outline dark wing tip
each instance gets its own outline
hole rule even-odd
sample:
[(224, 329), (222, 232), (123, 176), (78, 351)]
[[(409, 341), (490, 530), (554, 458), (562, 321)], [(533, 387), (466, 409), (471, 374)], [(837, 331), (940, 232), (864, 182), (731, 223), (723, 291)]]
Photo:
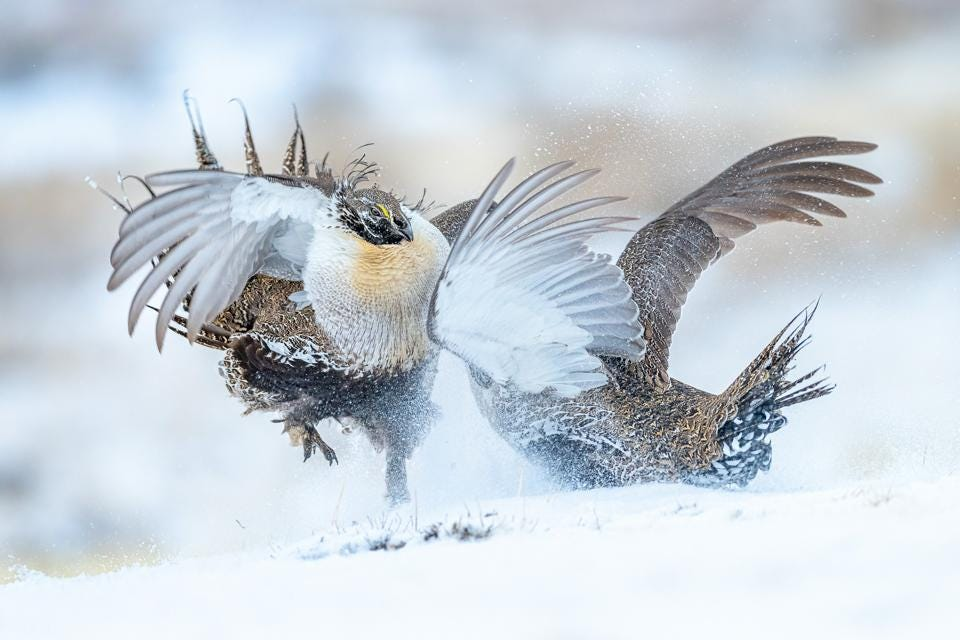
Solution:
[(878, 148), (878, 144), (869, 142), (859, 141), (847, 141), (842, 144), (849, 145), (852, 150), (849, 153), (854, 154), (865, 153), (873, 151)]

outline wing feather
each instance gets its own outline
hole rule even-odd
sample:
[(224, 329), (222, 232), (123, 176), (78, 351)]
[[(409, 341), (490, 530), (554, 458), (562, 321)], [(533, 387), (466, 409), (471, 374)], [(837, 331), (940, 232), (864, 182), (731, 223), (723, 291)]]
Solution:
[[(110, 257), (111, 264), (115, 269), (121, 263), (131, 258), (134, 253), (149, 248), (149, 243), (166, 243), (167, 248), (184, 236), (176, 236), (172, 234), (182, 230), (188, 232), (194, 230), (203, 223), (203, 217), (197, 216), (195, 211), (188, 206), (176, 210), (162, 218), (152, 220), (126, 233), (121, 240), (114, 245)], [(154, 250), (153, 255), (157, 254), (160, 250)]]
[(170, 191), (157, 198), (149, 200), (135, 209), (121, 222), (119, 232), (122, 237), (143, 225), (159, 217), (164, 216), (172, 210), (184, 205), (191, 205), (211, 196), (209, 185), (197, 184)]
[(159, 255), (166, 249), (173, 246), (190, 235), (198, 231), (204, 222), (195, 218), (183, 220), (164, 230), (155, 237), (144, 241), (139, 248), (129, 247), (121, 252), (117, 252), (118, 260), (114, 265), (114, 270), (108, 282), (107, 288), (110, 292), (118, 287), (150, 260)]
[[(881, 184), (881, 179), (868, 171), (842, 163), (807, 159), (830, 156), (860, 154), (876, 149), (875, 144), (824, 137), (806, 137), (779, 142), (752, 153), (734, 164), (704, 186), (690, 194), (640, 230), (632, 239), (618, 262), (623, 269), (638, 305), (648, 347), (646, 354), (640, 364), (628, 363), (624, 365), (654, 389), (669, 388), (668, 362), (669, 348), (682, 306), (703, 270), (734, 248), (734, 241), (768, 222), (787, 221), (819, 227), (821, 223), (813, 214), (842, 218), (847, 216), (839, 207), (810, 193), (863, 197), (874, 195), (860, 184)], [(617, 367), (618, 362), (607, 362), (608, 366)]]
[(298, 276), (315, 229), (336, 214), (334, 200), (323, 189), (307, 180), (285, 180), (210, 170), (187, 170), (154, 174), (145, 179), (154, 188), (173, 187), (134, 209), (121, 223), (118, 240), (110, 255), (114, 270), (108, 282), (108, 290), (116, 289), (148, 263), (157, 262), (146, 275), (133, 298), (128, 317), (128, 329), (132, 331), (149, 300), (163, 284), (173, 281), (159, 309), (156, 331), (157, 346), (161, 348), (166, 327), (188, 298), (187, 336), (192, 342), (205, 324), (238, 297), (249, 278), (265, 267), (269, 257), (271, 269)]
[(619, 270), (609, 256), (592, 253), (583, 240), (625, 221), (621, 218), (590, 218), (570, 222), (569, 217), (616, 200), (611, 198), (592, 198), (558, 208), (537, 219), (529, 220), (538, 210), (597, 173), (588, 170), (549, 182), (573, 164), (568, 162), (554, 164), (533, 174), (508, 193), (496, 207), (490, 207), (513, 167), (511, 159), (482, 194), (455, 240), (431, 301), (428, 325), (433, 339), (499, 383), (513, 385), (524, 392), (537, 393), (550, 389), (566, 397), (605, 384), (607, 378), (597, 354), (605, 353), (638, 360), (644, 350), (635, 304)]
[(170, 322), (189, 292), (194, 288), (211, 265), (217, 260), (219, 249), (217, 245), (208, 243), (193, 255), (177, 275), (173, 283), (169, 288), (157, 315), (155, 335), (158, 348), (161, 349)]
[[(144, 279), (133, 297), (128, 316), (128, 330), (131, 334), (140, 316), (153, 294), (204, 247), (214, 235), (214, 231), (208, 228), (201, 231), (178, 244), (160, 259), (157, 264)], [(220, 228), (227, 224), (221, 223)]]
[(233, 301), (233, 288), (222, 285), (225, 282), (245, 282), (254, 274), (250, 272), (258, 260), (249, 260), (248, 256), (255, 253), (255, 247), (251, 246), (258, 239), (258, 232), (254, 227), (240, 230), (241, 237), (237, 240), (234, 252), (221, 254), (211, 267), (206, 277), (200, 280), (190, 299), (187, 327), (188, 339), (195, 339), (206, 322), (205, 318), (211, 318)]
[[(505, 217), (511, 213), (525, 198), (542, 185), (574, 164), (571, 160), (550, 165), (534, 173), (508, 193), (494, 212), (492, 212), (481, 220), (477, 226), (477, 233), (483, 233), (499, 225)], [(486, 206), (492, 205), (497, 189), (489, 196), (490, 202)], [(512, 170), (512, 164), (508, 163), (503, 169), (507, 169), (507, 176)], [(489, 186), (481, 197), (481, 203), (490, 190)], [(471, 217), (468, 221), (468, 233), (473, 231), (469, 228), (470, 220), (477, 220)], [(496, 177), (490, 186), (494, 186), (497, 182)]]
[[(495, 220), (499, 217), (497, 224), (513, 224), (515, 228), (546, 204), (574, 188), (597, 174), (600, 170), (587, 170), (570, 175), (556, 181), (535, 194), (514, 209), (506, 209), (510, 206), (509, 197), (497, 208), (497, 212), (505, 210), (502, 215), (491, 214), (486, 220)], [(493, 228), (480, 237), (488, 237), (493, 230)], [(473, 247), (479, 247), (479, 244), (474, 244)], [(566, 163), (560, 163), (561, 167)], [(538, 181), (542, 179), (539, 175)]]

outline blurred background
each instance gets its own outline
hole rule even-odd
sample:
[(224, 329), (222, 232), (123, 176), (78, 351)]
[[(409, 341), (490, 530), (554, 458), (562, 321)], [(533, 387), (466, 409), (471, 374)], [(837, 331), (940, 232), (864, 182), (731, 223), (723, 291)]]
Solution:
[[(816, 134), (879, 142), (879, 150), (855, 161), (887, 180), (870, 201), (838, 201), (850, 215), (818, 229), (778, 224), (751, 236), (701, 280), (686, 307), (673, 348), (673, 375), (710, 391), (720, 391), (794, 313), (819, 296), (823, 298), (801, 366), (826, 364), (838, 391), (826, 399), (790, 410), (791, 425), (776, 437), (774, 468), (748, 491), (796, 491), (866, 483), (918, 482), (957, 473), (960, 461), (960, 4), (952, 0), (832, 0), (645, 3), (605, 1), (371, 2), (127, 2), (43, 0), (20, 4), (2, 0), (0, 29), (0, 581), (13, 579), (23, 567), (65, 576), (182, 556), (284, 545), (329, 526), (375, 516), (383, 510), (381, 462), (363, 438), (327, 431), (341, 465), (302, 460), (267, 414), (244, 417), (216, 374), (217, 354), (171, 339), (161, 358), (144, 328), (127, 338), (124, 316), (135, 285), (112, 295), (104, 291), (120, 213), (83, 182), (86, 175), (112, 190), (117, 171), (139, 174), (192, 165), (194, 152), (180, 93), (187, 88), (198, 98), (212, 146), (226, 167), (241, 168), (241, 113), (227, 99), (244, 98), (264, 165), (278, 169), (296, 102), (313, 157), (329, 150), (334, 167), (343, 166), (360, 144), (376, 142), (369, 154), (381, 164), (380, 184), (450, 205), (475, 195), (507, 157), (517, 155), (524, 171), (567, 157), (605, 170), (586, 191), (630, 196), (616, 211), (648, 219), (746, 153), (782, 138)], [(484, 427), (457, 362), (446, 358), (436, 398), (445, 414), (411, 464), (417, 504), (441, 508), (550, 488)]]

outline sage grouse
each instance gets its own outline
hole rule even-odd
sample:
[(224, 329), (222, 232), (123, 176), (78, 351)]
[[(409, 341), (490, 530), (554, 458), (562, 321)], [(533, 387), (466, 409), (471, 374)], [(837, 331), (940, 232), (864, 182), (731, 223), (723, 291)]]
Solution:
[(221, 370), (229, 389), (250, 410), (279, 411), (287, 433), (303, 447), (307, 458), (318, 446), (332, 463), (336, 456), (315, 430), (320, 419), (333, 418), (359, 424), (376, 446), (385, 448), (387, 496), (394, 502), (407, 499), (406, 461), (423, 434), (432, 414), (429, 398), (440, 347), (447, 348), (488, 379), (531, 395), (545, 391), (564, 398), (607, 383), (599, 355), (638, 359), (644, 350), (637, 310), (621, 272), (606, 255), (593, 254), (583, 242), (591, 235), (613, 228), (625, 218), (568, 218), (615, 199), (595, 198), (568, 204), (531, 221), (532, 214), (597, 173), (587, 170), (554, 180), (573, 163), (558, 163), (536, 172), (492, 205), (514, 166), (509, 160), (478, 199), (440, 215), (437, 224), (460, 231), (451, 241), (418, 210), (379, 188), (360, 188), (375, 167), (361, 157), (336, 179), (324, 165), (310, 178), (303, 134), (298, 122), (278, 176), (263, 173), (246, 117), (246, 174), (222, 171), (188, 102), (200, 169), (157, 173), (142, 180), (152, 197), (135, 208), (118, 201), (127, 211), (110, 258), (114, 270), (107, 287), (112, 291), (148, 263), (153, 264), (133, 297), (127, 322), (131, 332), (154, 293), (166, 284), (168, 291), (157, 309), (156, 340), (159, 349), (169, 327), (193, 341), (225, 351)]
[(610, 385), (585, 391), (575, 398), (562, 398), (548, 392), (532, 393), (502, 385), (476, 369), (471, 380), (480, 407), (495, 429), (514, 447), (542, 465), (559, 481), (577, 487), (620, 485), (642, 481), (683, 481), (702, 484), (745, 485), (772, 462), (769, 435), (786, 424), (782, 409), (832, 392), (824, 380), (814, 380), (816, 371), (791, 379), (792, 360), (808, 340), (803, 336), (813, 311), (804, 312), (781, 330), (728, 388), (716, 396), (671, 378), (668, 373), (669, 346), (683, 303), (702, 271), (733, 249), (734, 241), (765, 223), (783, 220), (818, 226), (822, 223), (806, 212), (835, 217), (846, 217), (838, 207), (809, 193), (864, 197), (873, 193), (861, 185), (881, 183), (880, 178), (857, 167), (812, 158), (869, 152), (876, 145), (811, 136), (777, 143), (747, 156), (673, 206), (634, 235), (618, 261), (638, 305), (647, 351), (639, 363), (611, 355), (602, 358), (611, 377)]

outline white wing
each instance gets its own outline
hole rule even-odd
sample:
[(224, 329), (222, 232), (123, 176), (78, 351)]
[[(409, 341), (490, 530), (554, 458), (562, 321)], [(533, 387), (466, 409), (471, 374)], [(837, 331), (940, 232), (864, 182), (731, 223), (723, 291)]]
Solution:
[(188, 336), (192, 341), (205, 324), (239, 296), (248, 279), (257, 272), (262, 271), (297, 279), (302, 271), (307, 247), (313, 236), (315, 224), (334, 213), (333, 201), (318, 188), (235, 173), (205, 170), (190, 170), (157, 174), (147, 177), (147, 183), (154, 187), (179, 187), (155, 197), (134, 209), (121, 223), (119, 238), (111, 254), (112, 273), (107, 290), (115, 289), (158, 255), (163, 257), (144, 278), (132, 301), (128, 318), (128, 328), (131, 333), (152, 295), (172, 277), (176, 276), (160, 307), (156, 327), (156, 343), (160, 349), (170, 321), (185, 298), (192, 290), (187, 328)]
[(606, 354), (635, 359), (642, 357), (644, 346), (637, 307), (619, 269), (607, 255), (592, 253), (583, 241), (599, 232), (613, 229), (630, 218), (595, 217), (568, 222), (570, 216), (621, 198), (595, 198), (570, 204), (528, 222), (539, 208), (598, 173), (586, 170), (555, 181), (534, 194), (529, 195), (573, 164), (567, 161), (540, 170), (512, 190), (492, 211), (491, 204), (514, 166), (511, 159), (487, 187), (454, 244), (432, 299), (429, 323), (432, 338), (501, 384), (512, 384), (525, 392), (536, 393), (550, 388), (567, 397), (607, 383), (602, 364), (595, 354)]

